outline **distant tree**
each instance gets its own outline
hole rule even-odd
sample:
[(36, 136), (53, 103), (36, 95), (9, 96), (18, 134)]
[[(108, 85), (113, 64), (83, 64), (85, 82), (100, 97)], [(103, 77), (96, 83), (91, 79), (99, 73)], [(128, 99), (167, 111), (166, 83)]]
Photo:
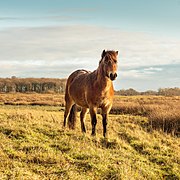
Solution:
[(158, 91), (158, 95), (171, 96), (180, 96), (180, 88), (176, 87), (174, 88), (159, 88)]
[(158, 95), (157, 91), (149, 90), (147, 91), (139, 93), (142, 95)]
[[(26, 93), (30, 92), (43, 93), (65, 93), (66, 79), (50, 78), (18, 78), (15, 76), (10, 77), (12, 78), (0, 78), (0, 92), (6, 93), (13, 92), (19, 92)], [(119, 90), (115, 92), (115, 94), (125, 96), (147, 95), (153, 95), (172, 96), (180, 96), (180, 88), (176, 87), (174, 88), (159, 88), (157, 92), (155, 91), (150, 90), (143, 92), (139, 92), (135, 90), (132, 88)]]
[(117, 91), (116, 90), (116, 94), (124, 96), (133, 96), (141, 94), (137, 91), (131, 88), (130, 89), (124, 90), (124, 89)]
[(12, 78), (0, 78), (0, 92), (6, 92), (4, 93), (13, 92), (20, 92), (24, 93), (28, 92), (47, 93), (47, 92), (64, 93), (65, 91), (65, 89), (66, 79), (45, 78), (18, 78), (14, 76), (10, 77)]
[(159, 88), (158, 91), (149, 90), (144, 92), (139, 92), (131, 88), (126, 90), (124, 89), (114, 92), (118, 95), (127, 96), (143, 95), (155, 95), (170, 96), (180, 96), (180, 88), (176, 87), (174, 88)]
[(13, 79), (14, 79), (18, 78), (15, 76), (10, 77)]

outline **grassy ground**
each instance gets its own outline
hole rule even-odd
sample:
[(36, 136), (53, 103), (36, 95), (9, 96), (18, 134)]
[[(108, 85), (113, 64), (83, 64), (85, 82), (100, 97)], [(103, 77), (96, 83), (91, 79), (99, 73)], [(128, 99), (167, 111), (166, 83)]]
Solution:
[(136, 115), (110, 115), (109, 120), (109, 140), (102, 139), (102, 127), (100, 114), (98, 115), (97, 134), (96, 138), (90, 136), (91, 129), (90, 120), (88, 114), (86, 123), (87, 129), (87, 135), (81, 134), (79, 121), (75, 131), (71, 131), (67, 129), (62, 129), (63, 113), (63, 108), (56, 106), (22, 106), (0, 105), (0, 179), (71, 179), (75, 180), (100, 179), (122, 179), (124, 180), (135, 179), (139, 180), (144, 179), (180, 179), (180, 142), (178, 137), (167, 134), (161, 131), (152, 130), (152, 127), (147, 123), (149, 118)]
[[(155, 129), (164, 131), (173, 135), (180, 136), (180, 96), (174, 96), (170, 97), (164, 96), (115, 96), (113, 106), (110, 114), (117, 114), (115, 115), (123, 114), (138, 115), (149, 118), (147, 119), (152, 128)], [(58, 94), (38, 94), (36, 93), (32, 94), (12, 93), (7, 94), (0, 94), (0, 104), (9, 105), (42, 105), (59, 106), (64, 107), (64, 95)]]
[(128, 96), (130, 97), (122, 96), (115, 96), (113, 107), (111, 113), (116, 114), (130, 114), (143, 116), (148, 118), (149, 123), (153, 129), (161, 130), (167, 133), (178, 136), (180, 137), (180, 96), (174, 96), (170, 97), (164, 96)]

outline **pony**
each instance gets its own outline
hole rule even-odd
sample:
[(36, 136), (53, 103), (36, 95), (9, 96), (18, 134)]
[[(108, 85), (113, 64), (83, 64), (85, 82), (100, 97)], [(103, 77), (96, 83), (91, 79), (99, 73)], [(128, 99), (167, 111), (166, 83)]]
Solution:
[(89, 109), (91, 119), (92, 131), (91, 135), (96, 136), (96, 128), (97, 120), (96, 116), (98, 108), (101, 108), (102, 121), (103, 127), (103, 136), (107, 138), (107, 125), (108, 115), (111, 108), (114, 94), (114, 90), (112, 81), (116, 80), (117, 74), (117, 61), (118, 51), (108, 50), (107, 51), (103, 50), (99, 64), (98, 68), (92, 72), (83, 69), (74, 71), (68, 78), (66, 83), (65, 98), (64, 124), (64, 128), (66, 125), (66, 121), (68, 116), (68, 124), (70, 129), (75, 129), (77, 105), (81, 107), (80, 117), (81, 127), (82, 132), (86, 133), (86, 129), (84, 121), (88, 110)]

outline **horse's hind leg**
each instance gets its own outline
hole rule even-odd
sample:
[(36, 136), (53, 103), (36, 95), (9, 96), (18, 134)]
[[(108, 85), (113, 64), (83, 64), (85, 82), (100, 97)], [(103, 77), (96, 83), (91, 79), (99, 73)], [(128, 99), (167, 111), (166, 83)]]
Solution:
[(81, 127), (82, 132), (86, 133), (86, 130), (84, 122), (87, 111), (87, 108), (82, 108), (80, 115)]
[(66, 101), (65, 109), (64, 116), (64, 124), (63, 124), (65, 128), (66, 124), (67, 116), (68, 116), (72, 107), (73, 103), (72, 101)]

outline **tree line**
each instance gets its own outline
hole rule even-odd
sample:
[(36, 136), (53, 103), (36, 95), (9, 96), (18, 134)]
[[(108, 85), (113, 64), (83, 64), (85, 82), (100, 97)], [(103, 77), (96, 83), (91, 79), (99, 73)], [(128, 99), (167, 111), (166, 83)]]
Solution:
[(0, 78), (0, 92), (3, 93), (8, 93), (13, 92), (13, 93), (17, 92), (26, 93), (30, 92), (43, 93), (64, 93), (65, 91), (65, 89), (66, 79), (50, 78), (17, 78), (13, 76), (14, 77), (8, 78)]
[[(40, 93), (65, 93), (65, 91), (66, 79), (50, 78), (18, 78), (14, 76), (10, 77), (12, 78), (0, 78), (0, 93), (16, 93), (14, 92), (29, 93), (33, 92)], [(149, 90), (144, 92), (139, 92), (135, 90), (132, 88), (128, 89), (124, 89), (116, 91), (115, 92), (116, 95), (128, 96), (145, 95), (154, 95), (173, 96), (180, 96), (180, 88), (176, 87), (174, 88), (159, 88), (158, 91)]]
[(131, 88), (129, 89), (124, 90), (126, 89), (124, 89), (117, 91), (116, 92), (117, 95), (128, 96), (144, 95), (154, 95), (161, 96), (159, 95), (166, 96), (180, 96), (180, 88), (176, 87), (172, 88), (159, 88), (158, 91), (149, 90), (144, 92), (139, 92)]

